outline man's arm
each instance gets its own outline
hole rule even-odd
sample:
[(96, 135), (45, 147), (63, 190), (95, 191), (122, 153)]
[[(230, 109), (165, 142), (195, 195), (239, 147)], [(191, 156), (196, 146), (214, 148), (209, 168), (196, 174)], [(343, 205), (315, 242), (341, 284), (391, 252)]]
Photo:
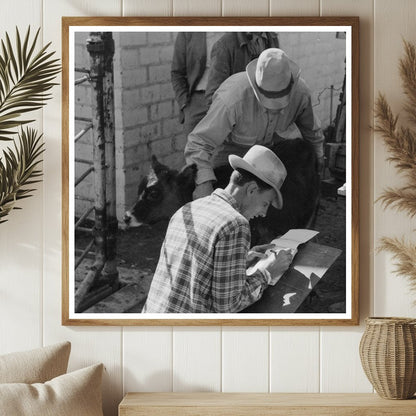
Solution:
[(303, 96), (304, 103), (302, 111), (300, 112), (295, 121), (304, 139), (309, 141), (313, 146), (315, 150), (316, 155), (319, 161), (323, 160), (324, 152), (323, 146), (324, 144), (324, 137), (320, 121), (315, 114), (313, 110), (311, 98), (310, 94)]
[(213, 306), (214, 310), (219, 313), (235, 313), (247, 307), (258, 300), (261, 296), (264, 290), (268, 285), (267, 276), (260, 271), (257, 272), (251, 276), (247, 276), (246, 271), (246, 262), (250, 239), (250, 234), (249, 225), (240, 218), (236, 218), (236, 220), (224, 228), (216, 245), (212, 286)]
[(232, 60), (229, 49), (227, 48), (226, 43), (223, 39), (225, 35), (219, 39), (213, 46), (211, 54), (211, 59), (207, 84), (205, 95), (207, 101), (208, 107), (212, 101), (213, 95), (220, 85), (224, 81), (232, 74), (231, 60)]
[(187, 165), (195, 163), (198, 169), (196, 180), (197, 185), (210, 181), (216, 181), (213, 169), (212, 162), (212, 158), (216, 150), (226, 139), (232, 130), (235, 123), (235, 113), (233, 108), (227, 107), (219, 94), (215, 94), (213, 102), (204, 118), (200, 121), (188, 137), (184, 152)]
[(175, 97), (181, 111), (187, 105), (188, 98), (189, 84), (188, 84), (186, 64), (186, 34), (182, 32), (179, 32), (175, 41), (174, 50), (171, 68), (171, 80), (173, 89), (175, 93)]

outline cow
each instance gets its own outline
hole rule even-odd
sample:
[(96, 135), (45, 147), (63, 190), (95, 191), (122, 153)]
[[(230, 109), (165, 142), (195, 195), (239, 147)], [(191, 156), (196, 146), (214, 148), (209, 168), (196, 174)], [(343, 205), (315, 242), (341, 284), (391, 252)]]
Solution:
[[(301, 138), (278, 141), (272, 149), (283, 162), (287, 170), (287, 177), (281, 189), (283, 200), (283, 208), (279, 210), (270, 205), (266, 217), (251, 219), (252, 239), (252, 245), (266, 243), (293, 228), (312, 228), (319, 204), (320, 186), (320, 181), (317, 169), (317, 161), (314, 150), (311, 144)], [(152, 168), (147, 176), (141, 180), (138, 189), (138, 197), (130, 211), (126, 212), (124, 220), (127, 226), (138, 226), (144, 224), (150, 225), (162, 220), (167, 220), (183, 205), (192, 200), (192, 194), (195, 188), (196, 165), (185, 166), (181, 171), (172, 170), (159, 162), (156, 157), (152, 155)], [(232, 167), (223, 167), (215, 170), (217, 181), (217, 187), (225, 187), (232, 171)]]

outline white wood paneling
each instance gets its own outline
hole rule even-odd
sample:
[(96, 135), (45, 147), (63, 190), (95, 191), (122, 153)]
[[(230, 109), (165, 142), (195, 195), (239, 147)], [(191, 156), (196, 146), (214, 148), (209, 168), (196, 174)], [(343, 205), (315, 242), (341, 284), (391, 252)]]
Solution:
[(173, 0), (173, 16), (195, 16), (195, 11), (198, 10), (197, 15), (200, 16), (221, 16), (222, 6), (221, 0), (209, 0), (211, 1), (203, 0)]
[[(372, 40), (373, 24), (373, 0), (354, 0), (346, 3), (341, 0), (322, 0), (321, 5), (322, 16), (360, 16), (360, 70), (360, 171), (367, 173), (360, 176), (360, 307), (362, 320), (372, 314), (373, 307), (372, 276), (372, 220), (373, 196), (371, 191), (374, 179), (373, 172), (373, 148), (372, 134), (368, 126), (372, 124), (373, 94), (372, 76), (373, 70), (373, 44)], [(362, 336), (363, 326), (354, 328), (346, 328), (342, 330), (325, 327), (321, 328), (321, 386), (322, 392), (336, 392), (340, 391), (357, 392), (368, 392), (372, 389), (363, 372), (358, 352), (358, 343)]]
[(124, 393), (133, 391), (142, 392), (161, 392), (172, 391), (172, 328), (168, 327), (146, 327), (136, 328), (124, 328), (123, 333), (123, 383)]
[(347, 2), (340, 0), (322, 0), (322, 16), (360, 16), (360, 113), (360, 129), (359, 144), (360, 172), (364, 173), (359, 175), (360, 185), (360, 285), (360, 314), (363, 319), (373, 313), (373, 299), (374, 295), (373, 286), (374, 281), (373, 276), (373, 249), (374, 218), (373, 211), (375, 198), (373, 193), (374, 179), (374, 135), (370, 127), (373, 125), (374, 89), (373, 83), (374, 65), (373, 61), (374, 53), (374, 46), (373, 35), (374, 25), (373, 0), (354, 0)]
[[(61, 254), (61, 218), (60, 214), (61, 208), (61, 97), (60, 89), (56, 88), (53, 99), (44, 112), (44, 133), (47, 146), (44, 165), (45, 177), (45, 195), (44, 214), (48, 221), (45, 225), (44, 282), (44, 339), (46, 344), (69, 339), (72, 343), (72, 349), (69, 370), (76, 369), (92, 363), (103, 362), (106, 369), (103, 386), (103, 399), (105, 415), (110, 416), (117, 414), (117, 406), (122, 396), (121, 352), (121, 328), (86, 327), (74, 328), (61, 326), (60, 318), (61, 314)], [(98, 2), (92, 1), (64, 1), (44, 0), (44, 18), (43, 23), (45, 39), (53, 40), (53, 47), (61, 54), (61, 17), (79, 15), (119, 15), (121, 11), (121, 1), (107, 0)]]
[[(42, 345), (42, 292), (43, 244), (43, 219), (42, 215), (43, 197), (43, 183), (35, 185), (36, 190), (31, 198), (20, 201), (15, 205), (23, 210), (13, 210), (7, 217), (8, 222), (0, 224), (0, 303), (2, 312), (0, 314), (0, 353), (6, 353), (18, 350), (24, 350), (38, 347)], [(42, 0), (3, 0), (0, 7), (0, 38), (4, 40), (6, 30), (14, 45), (15, 39), (15, 29), (17, 25), (23, 37), (29, 25), (32, 29), (32, 36), (42, 24)], [(35, 117), (36, 121), (29, 126), (35, 128), (41, 133), (41, 110), (27, 115), (28, 120)], [(2, 149), (14, 147), (12, 142), (0, 142), (0, 157), (4, 163)], [(38, 42), (39, 47), (42, 42), (42, 34)]]
[(273, 16), (319, 16), (320, 10), (320, 0), (298, 0), (294, 1), (280, 0), (270, 0), (270, 15)]
[(275, 327), (270, 329), (270, 392), (319, 392), (320, 372), (319, 351), (320, 353), (320, 338), (319, 327)]
[(221, 327), (177, 327), (173, 329), (173, 391), (177, 392), (202, 391), (221, 391)]
[(360, 362), (359, 353), (359, 345), (362, 335), (360, 328), (352, 327), (342, 327), (338, 328), (325, 328), (321, 333), (321, 393), (330, 393), (343, 392), (348, 393), (357, 392), (361, 393), (372, 392), (372, 387), (365, 375)]
[(123, 0), (123, 15), (126, 16), (171, 16), (173, 11), (172, 10), (172, 0)]
[(269, 327), (223, 327), (222, 334), (222, 391), (227, 392), (269, 392)]
[[(67, 339), (72, 341), (70, 370), (98, 361), (103, 362), (108, 370), (104, 380), (105, 416), (114, 416), (123, 391), (160, 391), (205, 389), (228, 391), (316, 391), (318, 379), (321, 392), (372, 391), (361, 369), (358, 349), (363, 327), (313, 328), (222, 328), (130, 328), (126, 329), (98, 327), (62, 327), (60, 323), (61, 307), (60, 263), (61, 255), (61, 185), (60, 181), (61, 165), (61, 97), (60, 90), (57, 86), (43, 114), (46, 149), (44, 167), (44, 185), (33, 197), (23, 202), (24, 210), (13, 212), (7, 224), (0, 224), (0, 353), (31, 348), (47, 344)], [(373, 313), (381, 315), (414, 315), (416, 310), (411, 305), (414, 295), (408, 293), (408, 283), (392, 274), (392, 259), (387, 253), (380, 253), (373, 258), (373, 236), (406, 234), (411, 237), (414, 226), (404, 215), (375, 206), (374, 217), (372, 203), (384, 186), (402, 183), (394, 169), (385, 162), (387, 154), (379, 138), (374, 139), (367, 127), (372, 123), (373, 96), (380, 90), (384, 92), (395, 111), (400, 111), (404, 98), (397, 69), (398, 61), (403, 52), (402, 37), (416, 42), (414, 27), (416, 8), (415, 0), (299, 0), (291, 2), (285, 0), (257, 1), (224, 0), (212, 2), (169, 0), (1, 0), (0, 30), (14, 31), (14, 26), (43, 25), (43, 42), (53, 40), (52, 48), (60, 52), (61, 15), (68, 15), (155, 15), (218, 15), (221, 11), (225, 16), (310, 15), (352, 15), (360, 15), (361, 43), (361, 127), (360, 131), (361, 297), (362, 319)]]
[(259, 0), (255, 1), (249, 0), (222, 0), (222, 16), (269, 16), (269, 0)]
[[(401, 85), (398, 68), (399, 59), (403, 56), (403, 45), (402, 38), (416, 43), (415, 21), (416, 13), (416, 2), (409, 0), (401, 0), (394, 2), (383, 0), (375, 0), (375, 26), (374, 35), (375, 43), (374, 66), (374, 81), (376, 88), (375, 93), (383, 92), (395, 113), (400, 112), (405, 101), (405, 97)], [(375, 296), (375, 314), (380, 316), (397, 315), (411, 316), (416, 314), (416, 308), (411, 304), (416, 298), (415, 292), (410, 293), (407, 283), (404, 279), (393, 274), (391, 254), (383, 252), (375, 256), (375, 266), (374, 275), (377, 281), (374, 286)], [(375, 245), (381, 236), (405, 236), (409, 239), (414, 238), (415, 220), (411, 221), (403, 214), (391, 209), (383, 211), (380, 204), (375, 204)], [(377, 172), (374, 185), (375, 197), (379, 196), (384, 187), (402, 185), (406, 183), (392, 165), (386, 162), (388, 155), (380, 137), (376, 134), (375, 149), (375, 172)], [(400, 123), (407, 124), (406, 116), (402, 113)]]

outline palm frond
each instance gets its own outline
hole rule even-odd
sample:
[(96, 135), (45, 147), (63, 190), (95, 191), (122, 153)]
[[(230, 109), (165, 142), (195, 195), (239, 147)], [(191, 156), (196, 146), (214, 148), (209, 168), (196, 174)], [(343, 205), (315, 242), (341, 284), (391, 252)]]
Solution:
[[(35, 48), (39, 35), (40, 28), (31, 41), (30, 37), (30, 26), (22, 42), (19, 30), (16, 27), (16, 39), (14, 48), (8, 34), (5, 35), (5, 40), (0, 42), (0, 140), (10, 140), (9, 136), (16, 133), (12, 129), (27, 123), (32, 120), (15, 120), (25, 113), (41, 108), (51, 96), (48, 92), (55, 85), (53, 81), (61, 69), (57, 59), (52, 58), (54, 52), (48, 52), (49, 44), (41, 48), (39, 52), (35, 53)], [(9, 121), (11, 117), (14, 121)]]
[(16, 202), (21, 199), (29, 197), (34, 190), (30, 185), (40, 182), (42, 173), (39, 165), (42, 161), (41, 157), (44, 150), (44, 145), (42, 141), (42, 135), (39, 135), (34, 129), (28, 128), (18, 133), (18, 139), (19, 145), (15, 144), (14, 149), (8, 148), (3, 152), (4, 159), (0, 161), (0, 223), (5, 222), (5, 217), (9, 214), (12, 209), (17, 209)]

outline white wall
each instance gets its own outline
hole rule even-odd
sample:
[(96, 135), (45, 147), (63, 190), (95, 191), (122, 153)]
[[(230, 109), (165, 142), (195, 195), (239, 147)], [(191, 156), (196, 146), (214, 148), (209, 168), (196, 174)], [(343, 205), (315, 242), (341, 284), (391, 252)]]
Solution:
[[(53, 99), (36, 119), (45, 136), (44, 182), (34, 197), (20, 203), (24, 210), (12, 212), (7, 223), (0, 225), (0, 353), (32, 348), (64, 340), (72, 341), (71, 370), (102, 360), (107, 369), (104, 390), (106, 416), (115, 415), (117, 405), (126, 391), (175, 391), (194, 390), (264, 392), (368, 392), (372, 390), (362, 371), (357, 348), (364, 327), (257, 327), (184, 327), (62, 327), (60, 323), (61, 310), (61, 178), (61, 96), (59, 88), (55, 88)], [(405, 281), (392, 275), (392, 262), (389, 254), (374, 254), (375, 241), (382, 235), (410, 235), (414, 226), (403, 215), (392, 211), (384, 212), (373, 202), (384, 186), (401, 183), (394, 169), (385, 162), (386, 153), (379, 138), (375, 138), (369, 127), (373, 122), (372, 108), (375, 96), (380, 89), (386, 93), (395, 111), (400, 110), (403, 99), (397, 69), (397, 62), (402, 53), (402, 37), (415, 42), (416, 1), (408, 0), (214, 0), (1, 0), (0, 27), (2, 37), (5, 30), (12, 32), (15, 26), (41, 26), (44, 42), (52, 40), (52, 48), (61, 53), (60, 29), (61, 16), (148, 15), (210, 15), (214, 16), (253, 15), (265, 16), (316, 15), (359, 15), (361, 20), (361, 55), (360, 214), (361, 224), (360, 243), (361, 288), (360, 297), (362, 322), (369, 315), (415, 315)]]

